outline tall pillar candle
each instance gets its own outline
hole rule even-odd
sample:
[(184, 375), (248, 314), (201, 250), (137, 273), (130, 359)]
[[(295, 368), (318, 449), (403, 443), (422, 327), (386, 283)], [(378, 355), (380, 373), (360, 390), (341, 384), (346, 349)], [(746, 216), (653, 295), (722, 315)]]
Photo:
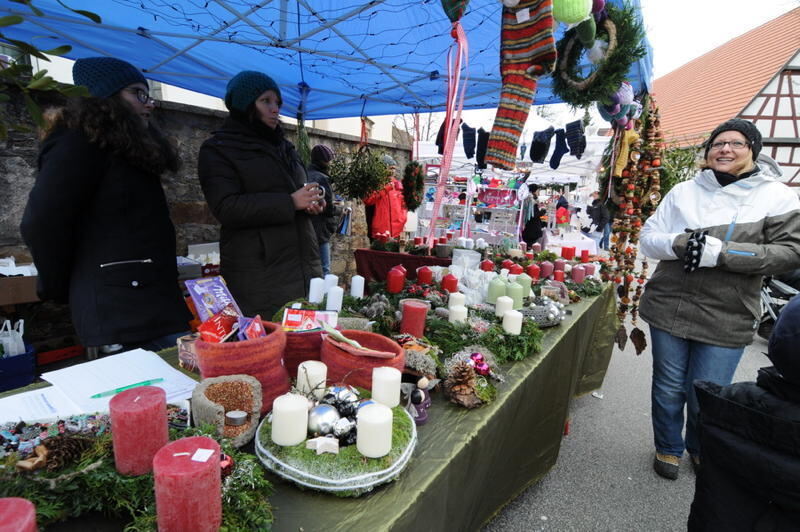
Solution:
[(447, 274), (442, 278), (441, 285), (442, 290), (446, 290), (449, 292), (458, 292), (458, 279), (455, 275), (451, 274)]
[(389, 407), (379, 403), (374, 403), (360, 408), (357, 415), (357, 438), (356, 442), (357, 450), (364, 456), (370, 458), (379, 458), (388, 454), (391, 450), (393, 413)]
[(278, 397), (273, 401), (271, 435), (273, 442), (281, 446), (294, 446), (306, 440), (308, 425), (308, 401), (303, 395), (287, 393)]
[(330, 288), (338, 285), (338, 276), (331, 274), (327, 274), (324, 278), (324, 292), (327, 294)]
[(540, 263), (540, 274), (542, 279), (546, 279), (550, 277), (553, 273), (554, 269), (554, 264), (549, 261), (544, 261)]
[(402, 300), (401, 307), (402, 316), (400, 328), (401, 333), (408, 334), (418, 338), (424, 336), (427, 314), (430, 306), (428, 302), (414, 299)]
[(24, 498), (14, 497), (8, 497), (6, 498), (0, 498), (0, 532), (37, 532), (36, 513), (36, 507), (32, 502)]
[(584, 269), (587, 276), (591, 276), (594, 275), (595, 271), (595, 265), (592, 263), (588, 263), (584, 265)]
[(589, 261), (589, 250), (587, 249), (582, 249), (581, 252), (581, 263), (588, 263)]
[(566, 260), (559, 258), (554, 261), (554, 270), (557, 271), (564, 271), (565, 269), (566, 264)]
[(557, 270), (553, 272), (553, 278), (555, 281), (564, 282), (565, 277), (565, 273), (564, 270)]
[(537, 264), (533, 263), (526, 268), (526, 272), (529, 277), (533, 280), (539, 280), (541, 272), (541, 268)]
[(520, 335), (522, 326), (523, 315), (519, 311), (513, 310), (509, 310), (504, 313), (502, 325), (505, 332), (511, 335)]
[(497, 298), (495, 305), (495, 316), (499, 317), (503, 317), (506, 311), (513, 310), (514, 301), (512, 297), (506, 296), (501, 296)]
[(532, 278), (528, 274), (523, 272), (523, 273), (517, 276), (515, 282), (520, 285), (523, 289), (523, 298), (529, 297), (531, 292)]
[(417, 283), (423, 285), (428, 285), (432, 284), (433, 280), (433, 270), (427, 266), (423, 266), (417, 269)]
[(320, 303), (323, 299), (325, 292), (325, 284), (323, 278), (312, 278), (310, 282), (309, 293), (308, 299), (310, 303)]
[(350, 296), (357, 298), (363, 298), (364, 294), (365, 278), (359, 275), (355, 275), (351, 277)]
[(327, 291), (326, 310), (331, 311), (335, 311), (339, 312), (342, 308), (343, 297), (344, 293), (344, 288), (337, 286), (333, 286)]
[(563, 246), (561, 249), (561, 257), (567, 260), (570, 260), (574, 258), (576, 249), (575, 247), (567, 246)]
[(387, 274), (386, 288), (388, 293), (399, 293), (403, 290), (405, 282), (405, 274), (401, 271), (397, 269), (391, 269)]
[(578, 283), (583, 283), (585, 279), (585, 267), (581, 265), (577, 265), (571, 269), (571, 277), (573, 282)]
[(372, 372), (372, 399), (390, 408), (397, 406), (400, 401), (401, 372), (395, 368), (389, 367), (375, 367)]
[(161, 448), (153, 459), (153, 464), (157, 520), (157, 527), (160, 532), (196, 531), (213, 532), (218, 530), (222, 521), (220, 457), (221, 452), (219, 444), (209, 437), (196, 436), (176, 440)]
[(495, 304), (498, 297), (506, 295), (506, 284), (501, 278), (497, 277), (489, 282), (486, 302), (491, 304)]
[(315, 360), (308, 360), (299, 364), (297, 374), (297, 387), (300, 392), (307, 395), (312, 392), (315, 397), (319, 400), (324, 396), (326, 389), (327, 367), (325, 363)]
[(508, 296), (512, 298), (513, 304), (513, 309), (517, 310), (523, 308), (523, 288), (520, 284), (515, 281), (509, 284), (507, 290)]
[(449, 308), (449, 323), (465, 323), (467, 319), (468, 315), (468, 310), (466, 306), (455, 306)]
[(136, 476), (145, 474), (151, 471), (153, 458), (157, 451), (168, 442), (168, 425), (166, 409), (166, 394), (163, 389), (152, 386), (143, 386), (124, 391), (114, 396), (109, 403), (115, 464), (117, 470), (120, 474)]
[(466, 298), (464, 294), (459, 292), (453, 292), (449, 294), (448, 303), (448, 307), (459, 306), (465, 306)]

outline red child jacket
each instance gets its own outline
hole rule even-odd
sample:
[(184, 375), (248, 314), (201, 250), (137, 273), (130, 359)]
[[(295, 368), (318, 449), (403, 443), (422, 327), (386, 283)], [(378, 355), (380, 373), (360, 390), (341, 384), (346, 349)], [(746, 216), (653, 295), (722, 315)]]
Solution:
[(388, 232), (391, 237), (397, 237), (402, 231), (407, 219), (407, 211), (404, 203), (402, 182), (393, 177), (391, 181), (381, 190), (374, 193), (364, 200), (365, 205), (375, 205), (375, 210), (372, 222), (372, 237)]

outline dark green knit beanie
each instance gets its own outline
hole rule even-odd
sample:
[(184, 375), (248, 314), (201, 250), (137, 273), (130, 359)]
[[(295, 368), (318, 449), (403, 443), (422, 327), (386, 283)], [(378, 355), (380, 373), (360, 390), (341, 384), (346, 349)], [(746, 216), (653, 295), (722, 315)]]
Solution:
[(90, 57), (78, 59), (73, 65), (72, 69), (74, 84), (86, 86), (92, 96), (100, 98), (108, 98), (127, 86), (137, 83), (148, 84), (141, 71), (129, 63), (125, 61), (111, 57)]
[(281, 101), (282, 99), (280, 89), (275, 81), (267, 75), (260, 72), (252, 71), (242, 71), (234, 76), (228, 83), (226, 89), (225, 104), (229, 111), (234, 111), (245, 112), (250, 104), (251, 104), (263, 93), (268, 90), (273, 90)]

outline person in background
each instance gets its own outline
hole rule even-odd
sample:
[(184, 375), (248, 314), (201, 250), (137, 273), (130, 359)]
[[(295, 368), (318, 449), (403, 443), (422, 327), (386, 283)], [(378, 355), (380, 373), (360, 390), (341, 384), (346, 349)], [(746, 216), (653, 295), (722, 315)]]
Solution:
[[(661, 477), (677, 479), (682, 452), (688, 450), (694, 467), (700, 464), (702, 450), (699, 445), (697, 426), (698, 403), (692, 384), (697, 379), (724, 386), (730, 383), (745, 346), (751, 343), (761, 315), (760, 296), (762, 276), (793, 270), (800, 265), (800, 201), (795, 193), (779, 180), (781, 169), (771, 158), (761, 153), (762, 137), (755, 125), (746, 120), (732, 119), (718, 126), (711, 134), (705, 145), (705, 165), (692, 179), (675, 185), (646, 222), (639, 237), (643, 255), (661, 261), (646, 286), (640, 302), (640, 316), (650, 325), (653, 359), (652, 396), (652, 417), (655, 445), (654, 469)], [(685, 405), (687, 413), (685, 439), (683, 434)]]
[(165, 171), (177, 171), (181, 163), (175, 149), (153, 124), (154, 101), (149, 95), (148, 82), (134, 65), (108, 56), (78, 59), (73, 66), (74, 83), (87, 87), (91, 96), (72, 100), (64, 108), (48, 111), (38, 161), (38, 175), (27, 202), (20, 229), (38, 271), (38, 294), (41, 299), (69, 303), (73, 323), (82, 344), (90, 348), (121, 344), (125, 350), (137, 347), (153, 350), (176, 346), (176, 339), (187, 331), (191, 317), (177, 283), (176, 239), (160, 177)]
[(329, 177), (329, 165), (335, 156), (334, 151), (326, 145), (319, 144), (313, 147), (311, 151), (311, 162), (308, 168), (308, 176), (309, 182), (316, 183), (324, 189), (325, 197), (325, 207), (320, 214), (312, 218), (318, 244), (323, 276), (330, 273), (330, 238), (337, 227), (338, 213), (334, 207), (333, 194)]
[(592, 204), (587, 208), (588, 212), (596, 231), (602, 233), (597, 245), (601, 249), (608, 249), (609, 245), (609, 238), (611, 227), (611, 219), (608, 209), (600, 198), (600, 192), (596, 191), (591, 194)]
[(404, 201), (402, 183), (396, 178), (397, 164), (393, 158), (388, 155), (384, 155), (383, 160), (387, 167), (390, 175), (390, 182), (382, 189), (374, 193), (364, 200), (365, 205), (374, 207), (370, 229), (370, 237), (374, 238), (379, 235), (388, 233), (392, 239), (399, 236), (405, 225), (407, 217), (407, 212)]
[(221, 127), (200, 148), (198, 163), (199, 178), (206, 200), (222, 227), (220, 237), (221, 272), (233, 296), (246, 316), (260, 315), (265, 319), (271, 319), (275, 312), (288, 302), (305, 297), (311, 278), (321, 276), (322, 272), (316, 236), (311, 219), (325, 209), (324, 189), (316, 183), (307, 183), (306, 171), (293, 146), (286, 137), (278, 116), (282, 102), (280, 89), (272, 78), (261, 72), (241, 71), (227, 83), (225, 101), (230, 114)]
[(565, 197), (560, 195), (556, 203), (556, 225), (561, 226), (569, 224), (571, 216), (569, 209), (569, 205)]
[(543, 235), (543, 224), (541, 218), (546, 215), (546, 210), (539, 207), (537, 189), (536, 185), (528, 185), (530, 194), (526, 200), (526, 212), (530, 217), (525, 224), (522, 234), (523, 239), (529, 247), (535, 243), (540, 241)]

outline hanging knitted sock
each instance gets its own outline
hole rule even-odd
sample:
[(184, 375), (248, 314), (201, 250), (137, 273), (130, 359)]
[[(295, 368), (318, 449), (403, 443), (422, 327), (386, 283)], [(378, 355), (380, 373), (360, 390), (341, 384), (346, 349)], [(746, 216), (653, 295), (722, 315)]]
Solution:
[(555, 131), (552, 125), (545, 130), (537, 132), (534, 135), (530, 155), (531, 160), (535, 163), (543, 163), (547, 154), (549, 151), (551, 140), (555, 132)]
[(474, 157), (476, 144), (476, 129), (469, 127), (466, 123), (462, 123), (461, 127), (462, 131), (463, 148), (467, 159), (471, 159)]
[(582, 120), (577, 120), (567, 124), (565, 128), (567, 141), (571, 155), (575, 156), (576, 158), (580, 159), (586, 146), (586, 141), (584, 132), (584, 128)]
[(480, 127), (477, 132), (476, 162), (479, 168), (482, 169), (488, 168), (485, 161), (490, 134)]
[(556, 138), (556, 142), (553, 154), (551, 155), (550, 162), (550, 167), (555, 170), (559, 167), (561, 159), (569, 150), (568, 146), (565, 139), (565, 133), (564, 129), (559, 129), (555, 131)]
[(500, 67), (502, 82), (500, 100), (487, 151), (486, 162), (503, 169), (513, 169), (519, 140), (535, 96), (538, 77), (549, 73), (554, 69), (556, 57), (555, 41), (553, 35), (552, 0), (520, 0), (515, 7), (503, 7), (501, 37), (501, 63)]

